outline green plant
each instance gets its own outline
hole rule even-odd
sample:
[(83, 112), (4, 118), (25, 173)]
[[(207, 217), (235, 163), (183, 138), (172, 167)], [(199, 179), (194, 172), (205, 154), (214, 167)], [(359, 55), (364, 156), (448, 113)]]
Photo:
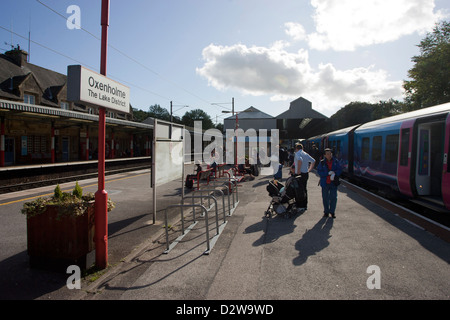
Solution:
[(72, 194), (78, 198), (81, 199), (82, 197), (83, 190), (82, 189), (79, 185), (77, 181), (76, 184)]
[(54, 198), (57, 199), (62, 199), (63, 197), (63, 193), (59, 185), (59, 184), (55, 187), (54, 192)]
[[(83, 197), (82, 193), (82, 189), (77, 182), (72, 194), (60, 191), (61, 190), (58, 184), (55, 188), (53, 197), (45, 198), (40, 197), (35, 200), (25, 203), (21, 211), (24, 214), (29, 218), (45, 212), (48, 206), (58, 206), (58, 218), (65, 216), (79, 216), (83, 215), (88, 207), (94, 206), (95, 196), (93, 193), (86, 193)], [(115, 208), (115, 203), (108, 197), (107, 207), (108, 205), (108, 212)]]

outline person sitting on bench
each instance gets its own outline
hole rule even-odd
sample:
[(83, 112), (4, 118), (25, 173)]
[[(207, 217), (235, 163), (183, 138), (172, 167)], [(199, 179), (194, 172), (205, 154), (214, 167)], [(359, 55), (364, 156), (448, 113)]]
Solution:
[(198, 173), (202, 171), (201, 162), (200, 160), (197, 160), (196, 167), (194, 171), (195, 171), (195, 174), (189, 174), (186, 176), (186, 180), (185, 185), (187, 188), (193, 188), (193, 180), (197, 179)]
[(249, 163), (248, 157), (247, 159), (246, 157), (245, 163), (242, 163), (238, 164), (238, 172), (243, 174), (247, 174), (252, 178), (254, 178), (252, 171), (253, 171)]

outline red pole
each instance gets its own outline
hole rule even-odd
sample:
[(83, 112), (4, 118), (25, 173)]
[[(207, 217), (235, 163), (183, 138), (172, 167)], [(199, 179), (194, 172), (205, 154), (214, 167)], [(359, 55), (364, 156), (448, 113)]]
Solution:
[(54, 123), (52, 120), (51, 125), (51, 163), (55, 163), (55, 134)]
[(86, 129), (86, 138), (85, 155), (85, 159), (86, 161), (89, 160), (89, 126), (87, 126)]
[(4, 167), (5, 165), (5, 119), (6, 118), (2, 117), (0, 119), (0, 167)]
[(235, 165), (237, 168), (238, 164), (237, 154), (238, 150), (238, 141), (237, 141), (238, 139), (236, 131), (239, 127), (238, 122), (238, 114), (236, 111), (236, 115), (235, 132), (235, 140), (236, 138), (235, 145)]
[[(100, 106), (99, 111), (99, 121), (98, 144), (98, 190), (95, 195), (95, 231), (96, 253), (96, 267), (103, 269), (107, 267), (108, 259), (108, 233), (107, 204), (108, 196), (105, 187), (105, 139), (106, 123), (105, 108)], [(102, 0), (102, 9), (101, 24), (102, 28), (101, 49), (101, 60), (100, 73), (106, 77), (108, 32), (109, 18), (109, 0)]]
[(112, 138), (111, 143), (111, 149), (110, 147), (111, 153), (111, 159), (114, 159), (115, 157), (115, 145), (114, 136), (114, 132), (113, 130), (111, 134)]

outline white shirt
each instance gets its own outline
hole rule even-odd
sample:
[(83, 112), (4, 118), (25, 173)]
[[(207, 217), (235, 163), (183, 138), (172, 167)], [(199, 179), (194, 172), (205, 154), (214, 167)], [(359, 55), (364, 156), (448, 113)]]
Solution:
[[(313, 158), (307, 153), (302, 150), (300, 150), (295, 153), (294, 161), (295, 165), (295, 173), (297, 174), (304, 173), (308, 172), (309, 164), (310, 163), (315, 162), (314, 158)], [(300, 170), (297, 167), (297, 161), (302, 161), (302, 164)]]

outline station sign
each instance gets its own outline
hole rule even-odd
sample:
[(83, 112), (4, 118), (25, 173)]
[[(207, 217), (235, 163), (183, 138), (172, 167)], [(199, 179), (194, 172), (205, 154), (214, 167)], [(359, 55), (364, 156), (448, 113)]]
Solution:
[(94, 107), (104, 107), (107, 109), (125, 113), (130, 113), (129, 96), (130, 91), (128, 87), (84, 67), (80, 65), (69, 65), (67, 75), (68, 80), (67, 85), (67, 92), (68, 100)]

